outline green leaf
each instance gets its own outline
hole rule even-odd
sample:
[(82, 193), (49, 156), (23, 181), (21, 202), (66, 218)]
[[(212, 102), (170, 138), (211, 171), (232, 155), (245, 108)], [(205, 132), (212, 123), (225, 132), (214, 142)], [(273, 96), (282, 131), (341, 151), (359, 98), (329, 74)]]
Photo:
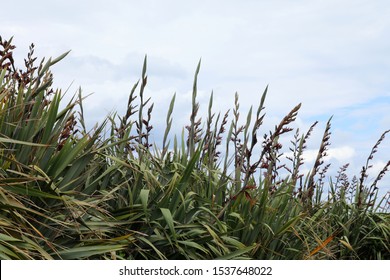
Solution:
[(51, 61), (50, 67), (51, 66), (57, 63), (67, 56), (71, 51), (72, 50), (70, 50), (66, 52), (56, 58), (52, 60)]
[(1, 137), (0, 138), (0, 143), (6, 143), (17, 144), (30, 146), (41, 147), (49, 147), (50, 145), (36, 143), (23, 141)]
[(165, 260), (167, 259), (165, 255), (153, 245), (153, 243), (147, 239), (141, 236), (141, 237), (137, 238), (140, 240), (150, 246), (159, 257), (160, 259)]
[(148, 202), (148, 201), (150, 190), (146, 189), (142, 189), (140, 192), (140, 197), (141, 203), (143, 207), (145, 213), (147, 212)]
[[(232, 260), (236, 259), (241, 256), (251, 251), (256, 246), (251, 246), (249, 247), (248, 247), (234, 251), (234, 252), (227, 254), (224, 255), (216, 258), (216, 260)], [(251, 259), (248, 257), (246, 257), (246, 259)]]
[(125, 245), (118, 245), (114, 244), (106, 245), (101, 244), (101, 245), (84, 246), (78, 247), (69, 248), (59, 251), (58, 254), (60, 258), (70, 260), (83, 259), (98, 255), (109, 253), (114, 251), (118, 251), (125, 248), (127, 246)]
[(89, 139), (87, 135), (74, 144), (69, 141), (67, 141), (64, 146), (59, 153), (53, 160), (53, 162), (48, 172), (47, 173), (55, 178), (57, 178), (64, 170), (69, 164), (71, 164), (89, 143)]
[(48, 112), (47, 120), (44, 129), (44, 133), (42, 137), (42, 141), (43, 143), (47, 143), (49, 139), (52, 135), (53, 130), (55, 121), (56, 121), (57, 115), (58, 110), (60, 102), (60, 95), (57, 93), (54, 97), (50, 105)]
[[(208, 254), (209, 253), (207, 249), (199, 244), (193, 241), (189, 241), (183, 240), (184, 241), (179, 240), (178, 243), (179, 244), (181, 244), (187, 247), (194, 248), (201, 251), (206, 254)], [(187, 249), (186, 247), (185, 249)]]
[(170, 210), (166, 208), (162, 208), (160, 209), (167, 224), (171, 232), (173, 238), (176, 242), (176, 231), (175, 231), (173, 218)]

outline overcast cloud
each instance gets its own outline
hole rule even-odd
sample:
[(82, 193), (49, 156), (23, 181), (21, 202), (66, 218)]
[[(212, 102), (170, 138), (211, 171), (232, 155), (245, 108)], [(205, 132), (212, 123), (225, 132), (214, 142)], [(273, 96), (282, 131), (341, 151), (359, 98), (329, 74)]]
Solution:
[[(123, 111), (130, 89), (140, 76), (144, 54), (148, 56), (148, 93), (156, 104), (152, 121), (156, 128), (156, 138), (161, 134), (167, 108), (173, 93), (177, 93), (174, 117), (176, 132), (186, 123), (190, 113), (192, 80), (198, 61), (203, 59), (199, 79), (199, 100), (205, 112), (211, 91), (214, 95), (215, 110), (224, 112), (234, 104), (234, 93), (238, 91), (243, 117), (251, 105), (256, 106), (265, 87), (269, 85), (266, 122), (270, 128), (298, 103), (303, 102), (297, 124), (304, 131), (316, 120), (320, 122), (309, 144), (310, 151), (317, 149), (326, 121), (332, 116), (332, 147), (329, 158), (333, 164), (333, 173), (341, 165), (351, 162), (350, 172), (357, 175), (372, 147), (383, 131), (390, 129), (390, 104), (390, 4), (387, 0), (265, 1), (85, 1), (63, 1), (8, 1), (1, 4), (0, 34), (4, 39), (13, 35), (20, 66), (31, 42), (36, 44), (36, 54), (40, 57), (57, 56), (68, 50), (73, 50), (66, 59), (54, 67), (55, 82), (58, 87), (65, 89), (73, 82), (70, 95), (80, 86), (85, 94), (94, 93), (86, 102), (87, 118), (94, 123), (113, 110)], [(376, 171), (389, 159), (390, 147), (388, 138), (381, 146), (374, 162)], [(390, 182), (388, 174), (381, 185), (382, 193), (390, 190)]]

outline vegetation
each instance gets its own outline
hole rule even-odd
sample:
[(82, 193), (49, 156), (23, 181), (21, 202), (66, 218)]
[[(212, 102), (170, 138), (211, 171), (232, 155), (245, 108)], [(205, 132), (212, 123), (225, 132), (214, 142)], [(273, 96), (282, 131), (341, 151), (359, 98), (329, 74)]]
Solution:
[[(207, 120), (203, 122), (198, 115), (197, 81), (200, 65), (196, 68), (189, 123), (180, 135), (170, 136), (175, 97), (173, 96), (166, 118), (166, 129), (160, 147), (150, 141), (153, 104), (144, 95), (147, 79), (145, 58), (141, 78), (131, 90), (125, 116), (112, 114), (90, 131), (86, 128), (83, 110), (83, 98), (79, 91), (68, 104), (64, 105), (61, 91), (51, 89), (53, 78), (49, 68), (65, 57), (66, 53), (55, 59), (43, 60), (37, 67), (32, 44), (23, 71), (16, 68), (12, 52), (12, 40), (0, 39), (0, 259), (390, 259), (390, 231), (389, 196), (379, 198), (377, 184), (382, 178), (390, 165), (390, 160), (372, 183), (367, 182), (367, 171), (378, 148), (389, 131), (385, 131), (373, 148), (360, 174), (350, 180), (346, 175), (347, 165), (341, 167), (337, 176), (324, 186), (328, 165), (324, 165), (323, 159), (330, 144), (331, 128), (330, 119), (326, 126), (314, 165), (309, 174), (301, 174), (302, 154), (316, 124), (315, 122), (305, 134), (291, 128), (300, 108), (296, 106), (269, 132), (260, 137), (264, 117), (265, 89), (252, 120), (252, 109), (247, 113), (242, 124), (238, 94), (233, 108), (224, 114), (213, 112), (213, 96), (210, 97)], [(291, 133), (292, 137), (288, 164), (281, 164), (282, 151), (281, 137)]]

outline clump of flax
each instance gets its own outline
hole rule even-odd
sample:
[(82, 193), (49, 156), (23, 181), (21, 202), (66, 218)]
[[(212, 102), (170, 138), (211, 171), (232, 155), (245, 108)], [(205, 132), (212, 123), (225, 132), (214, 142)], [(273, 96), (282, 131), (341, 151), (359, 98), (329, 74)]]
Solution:
[(267, 86), (264, 91), (259, 105), (257, 110), (256, 117), (252, 130), (251, 135), (251, 140), (249, 148), (246, 148), (245, 155), (246, 158), (244, 168), (245, 173), (244, 182), (244, 187), (248, 184), (250, 179), (256, 171), (260, 163), (260, 161), (259, 161), (252, 163), (251, 160), (253, 153), (253, 151), (255, 147), (258, 142), (257, 136), (257, 132), (263, 123), (263, 120), (266, 114), (261, 112), (265, 109), (264, 104), (266, 96), (268, 90), (268, 86)]
[(375, 201), (378, 190), (377, 184), (382, 178), (388, 170), (390, 164), (389, 160), (387, 163), (378, 175), (370, 187), (365, 189), (364, 184), (365, 186), (365, 181), (368, 176), (367, 171), (373, 166), (370, 163), (374, 157), (374, 154), (377, 152), (378, 148), (384, 139), (386, 135), (390, 130), (386, 130), (381, 136), (373, 147), (366, 162), (366, 165), (362, 167), (361, 174), (359, 181), (358, 188), (358, 198), (357, 205), (359, 209), (365, 204), (363, 203), (364, 199), (363, 196), (366, 190), (369, 197), (367, 204), (369, 206), (373, 206), (373, 202)]
[(348, 175), (346, 174), (346, 170), (347, 170), (349, 166), (349, 162), (340, 167), (335, 177), (336, 181), (334, 187), (335, 185), (335, 193), (336, 197), (333, 197), (333, 200), (340, 200), (347, 197), (347, 195), (352, 186), (352, 185), (349, 181)]
[[(234, 183), (230, 196), (224, 203), (224, 207), (217, 216), (219, 218), (222, 216), (225, 210), (231, 202), (240, 195), (244, 194), (246, 198), (252, 205), (253, 201), (247, 190), (256, 189), (255, 181), (252, 177), (257, 168), (263, 169), (267, 169), (266, 178), (268, 189), (271, 193), (276, 190), (277, 183), (274, 176), (282, 166), (277, 166), (278, 159), (281, 155), (280, 150), (283, 147), (279, 141), (280, 136), (292, 130), (288, 125), (295, 120), (301, 104), (294, 107), (282, 120), (269, 135), (265, 135), (259, 159), (253, 163), (251, 161), (252, 153), (254, 148), (258, 142), (257, 137), (257, 132), (263, 121), (265, 114), (261, 114), (268, 87), (267, 87), (262, 96), (260, 104), (257, 111), (256, 118), (251, 135), (248, 131), (251, 120), (252, 107), (247, 116), (247, 121), (245, 125), (239, 125), (239, 109), (238, 94), (235, 95), (235, 105), (233, 111), (234, 117), (232, 121), (228, 135), (229, 139), (234, 145), (234, 168), (235, 166)], [(244, 140), (239, 136), (244, 133)], [(228, 143), (226, 149), (228, 153)], [(244, 178), (240, 178), (243, 173)], [(241, 179), (243, 179), (243, 184), (241, 184)], [(226, 157), (225, 159), (225, 167), (226, 165)]]
[[(41, 62), (39, 66), (35, 66), (36, 57), (34, 57), (34, 44), (29, 45), (29, 51), (27, 55), (27, 59), (24, 59), (25, 69), (17, 69), (15, 66), (15, 62), (13, 56), (13, 51), (16, 47), (12, 43), (12, 38), (9, 40), (3, 40), (0, 35), (0, 46), (3, 50), (0, 50), (0, 69), (6, 69), (4, 78), (10, 78), (11, 81), (18, 81), (13, 87), (7, 87), (15, 90), (11, 90), (6, 98), (15, 99), (17, 92), (20, 88), (27, 89), (30, 85), (35, 87), (33, 91), (36, 95), (41, 91), (37, 88), (40, 84), (40, 88), (45, 88), (47, 84), (51, 84), (53, 79), (51, 71), (43, 71), (44, 66), (44, 58)], [(43, 108), (50, 104), (50, 97), (54, 91), (50, 88), (45, 93), (44, 99), (42, 101)], [(26, 119), (28, 119), (35, 101), (33, 100), (35, 96), (33, 94), (29, 104), (25, 109)]]
[(279, 142), (279, 138), (284, 134), (292, 131), (292, 128), (288, 126), (295, 121), (296, 117), (301, 106), (300, 103), (289, 112), (275, 128), (274, 132), (270, 132), (269, 135), (265, 134), (263, 142), (263, 148), (258, 162), (255, 163), (257, 167), (261, 162), (260, 168), (265, 170), (265, 178), (271, 185), (271, 187), (274, 191), (279, 183), (276, 181), (279, 169), (284, 168), (284, 165), (278, 165), (278, 163), (282, 154), (280, 151), (283, 145)]
[(220, 112), (217, 116), (215, 122), (213, 122), (216, 113), (212, 113), (213, 98), (213, 94), (212, 92), (210, 97), (208, 111), (208, 115), (205, 134), (204, 139), (204, 144), (201, 157), (202, 161), (207, 161), (205, 162), (211, 169), (219, 159), (220, 153), (218, 150), (218, 146), (220, 146), (222, 142), (222, 134), (226, 131), (225, 127), (227, 123), (230, 109), (225, 113), (223, 119), (219, 125), (220, 117)]
[[(234, 147), (235, 187), (235, 191), (239, 192), (247, 186), (252, 179), (253, 175), (256, 171), (261, 161), (252, 162), (253, 150), (258, 142), (257, 133), (261, 125), (262, 125), (265, 114), (261, 114), (264, 107), (264, 103), (268, 88), (268, 85), (262, 95), (260, 103), (257, 110), (255, 122), (254, 122), (251, 133), (249, 130), (251, 124), (252, 106), (247, 114), (246, 123), (243, 125), (239, 125), (239, 120), (240, 116), (239, 109), (240, 105), (239, 104), (238, 93), (235, 94), (235, 105), (233, 111), (233, 115), (234, 117), (231, 124), (228, 136), (228, 140), (232, 142)], [(241, 187), (241, 179), (244, 187)], [(243, 134), (243, 139), (241, 138), (241, 134)], [(226, 150), (228, 153), (228, 144)], [(242, 178), (242, 173), (245, 176)], [(226, 160), (225, 165), (226, 167)]]
[[(317, 155), (314, 165), (308, 179), (307, 188), (304, 192), (300, 195), (304, 204), (308, 203), (308, 205), (312, 205), (312, 200), (316, 186), (314, 179), (315, 175), (319, 174), (320, 166), (324, 163), (323, 159), (327, 154), (328, 147), (330, 146), (330, 142), (329, 142), (331, 134), (330, 130), (331, 126), (331, 122), (332, 116), (328, 121), (325, 129)], [(324, 175), (329, 167), (327, 164), (322, 170), (319, 183), (321, 184)]]
[[(291, 161), (292, 165), (291, 169), (287, 167), (284, 168), (291, 174), (291, 184), (295, 187), (298, 180), (301, 180), (304, 175), (299, 173), (300, 168), (304, 163), (304, 159), (302, 155), (304, 150), (307, 148), (306, 143), (315, 127), (318, 123), (318, 121), (315, 121), (304, 135), (300, 136), (298, 127), (294, 135), (294, 139), (289, 142), (294, 146), (289, 148), (292, 153), (292, 157), (286, 156), (287, 160)], [(298, 192), (302, 191), (301, 187)]]

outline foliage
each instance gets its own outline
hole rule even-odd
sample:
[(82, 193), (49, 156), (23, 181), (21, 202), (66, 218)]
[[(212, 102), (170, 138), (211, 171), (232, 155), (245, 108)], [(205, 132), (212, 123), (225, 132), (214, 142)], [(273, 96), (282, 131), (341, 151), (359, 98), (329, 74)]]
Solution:
[[(49, 68), (65, 57), (66, 53), (55, 59), (43, 60), (35, 67), (34, 46), (30, 47), (23, 70), (17, 69), (13, 58), (12, 38), (7, 41), (0, 39), (0, 179), (0, 259), (390, 259), (390, 219), (388, 211), (389, 198), (378, 198), (377, 182), (382, 179), (390, 164), (390, 160), (371, 185), (366, 182), (370, 162), (388, 131), (384, 132), (374, 147), (360, 175), (349, 181), (346, 174), (347, 164), (340, 169), (338, 175), (329, 185), (327, 199), (323, 181), (328, 165), (323, 166), (323, 159), (330, 144), (330, 119), (327, 124), (314, 165), (310, 173), (305, 176), (299, 171), (303, 163), (302, 155), (316, 123), (303, 135), (297, 128), (291, 142), (290, 166), (281, 163), (282, 151), (280, 139), (293, 130), (290, 126), (295, 120), (301, 104), (296, 105), (273, 130), (258, 139), (264, 120), (264, 105), (268, 88), (263, 92), (252, 124), (252, 107), (242, 125), (237, 93), (233, 110), (222, 114), (213, 113), (213, 94), (210, 98), (206, 123), (198, 116), (197, 85), (200, 61), (195, 73), (190, 122), (183, 130), (181, 137), (169, 137), (175, 100), (173, 95), (167, 115), (162, 147), (150, 143), (152, 104), (143, 94), (147, 83), (147, 64), (145, 59), (140, 79), (131, 90), (125, 115), (112, 114), (90, 131), (86, 130), (81, 89), (61, 111), (62, 91), (51, 89), (53, 78)], [(280, 176), (282, 170), (287, 170), (288, 176)]]

